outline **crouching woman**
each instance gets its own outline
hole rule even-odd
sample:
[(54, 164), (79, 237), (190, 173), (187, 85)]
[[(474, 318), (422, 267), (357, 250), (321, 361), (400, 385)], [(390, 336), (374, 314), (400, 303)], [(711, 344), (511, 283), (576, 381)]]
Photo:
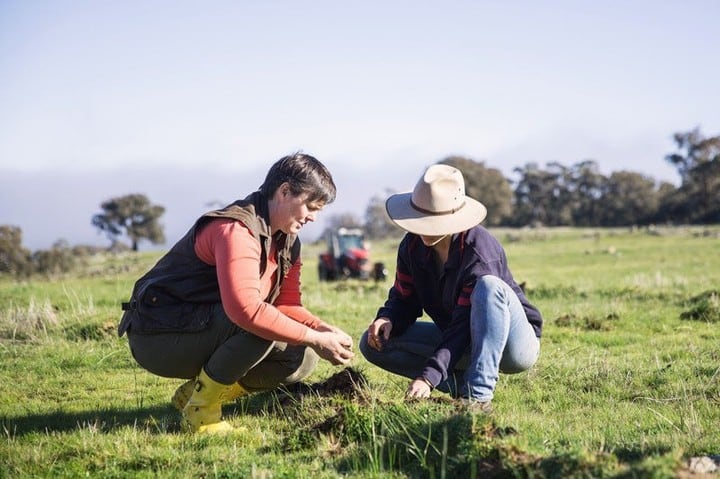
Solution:
[[(517, 373), (529, 369), (538, 359), (542, 321), (540, 313), (528, 300), (510, 272), (505, 252), (497, 240), (480, 224), (486, 215), (485, 205), (465, 195), (464, 180), (460, 171), (450, 166), (438, 164), (427, 168), (412, 192), (393, 195), (386, 201), (386, 209), (392, 221), (407, 232), (399, 246), (395, 281), (386, 301), (360, 340), (360, 350), (370, 362), (384, 369), (411, 379), (406, 391), (407, 398), (427, 398), (434, 388), (458, 397), (475, 411), (489, 412), (500, 372)], [(425, 312), (432, 321), (417, 321)]]
[(155, 266), (136, 282), (130, 301), (122, 306), (125, 311), (119, 326), (119, 335), (127, 334), (132, 355), (139, 365), (155, 375), (188, 380), (177, 388), (171, 402), (182, 412), (184, 426), (191, 431), (214, 433), (232, 430), (232, 426), (221, 418), (223, 403), (255, 391), (262, 391), (297, 382), (312, 373), (319, 357), (337, 365), (347, 364), (353, 356), (351, 337), (340, 329), (322, 321), (302, 306), (300, 287), (300, 242), (297, 235), (303, 225), (314, 220), (323, 207), (335, 199), (336, 189), (329, 171), (315, 157), (299, 153), (281, 158), (272, 166), (259, 190), (225, 208), (204, 214)]

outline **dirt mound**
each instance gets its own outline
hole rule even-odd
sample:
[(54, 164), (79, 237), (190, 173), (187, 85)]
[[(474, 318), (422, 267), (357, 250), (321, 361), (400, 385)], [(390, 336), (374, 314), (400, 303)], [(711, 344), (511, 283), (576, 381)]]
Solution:
[(357, 397), (363, 389), (367, 387), (368, 382), (363, 373), (352, 367), (348, 367), (322, 381), (311, 384), (299, 383), (286, 387), (285, 391), (286, 395), (285, 400), (296, 399), (300, 399), (305, 395), (328, 396), (336, 394), (344, 395), (350, 397)]

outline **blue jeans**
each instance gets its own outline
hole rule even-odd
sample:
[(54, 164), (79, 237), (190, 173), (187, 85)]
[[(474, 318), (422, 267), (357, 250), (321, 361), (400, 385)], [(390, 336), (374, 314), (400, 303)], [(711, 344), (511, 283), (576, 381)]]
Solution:
[[(498, 277), (487, 275), (478, 280), (471, 296), (470, 330), (471, 344), (468, 350), (460, 359), (445, 381), (436, 388), (454, 396), (470, 398), (480, 401), (492, 400), (500, 372), (511, 374), (525, 371), (534, 365), (539, 355), (540, 344), (517, 296), (511, 288)], [(370, 347), (367, 342), (367, 331), (363, 335), (358, 346), (368, 361), (388, 371), (410, 378), (415, 378), (421, 375), (427, 359), (433, 355), (441, 340), (441, 332), (433, 322), (418, 321), (399, 336), (391, 338), (380, 352)]]

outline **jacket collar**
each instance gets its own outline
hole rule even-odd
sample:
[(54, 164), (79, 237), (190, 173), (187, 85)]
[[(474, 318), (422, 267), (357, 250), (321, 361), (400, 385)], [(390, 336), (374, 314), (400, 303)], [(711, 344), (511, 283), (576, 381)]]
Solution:
[(456, 269), (460, 267), (464, 248), (465, 232), (460, 232), (453, 235), (448, 254), (448, 259), (445, 265), (445, 269)]
[[(452, 234), (452, 239), (450, 245), (448, 255), (448, 260), (446, 261), (444, 269), (456, 269), (460, 267), (462, 259), (462, 255), (464, 248), (464, 243), (466, 232)], [(432, 248), (425, 245), (419, 235), (414, 235), (415, 246), (420, 254), (419, 259), (419, 264), (422, 269), (430, 271), (435, 269), (434, 256)]]

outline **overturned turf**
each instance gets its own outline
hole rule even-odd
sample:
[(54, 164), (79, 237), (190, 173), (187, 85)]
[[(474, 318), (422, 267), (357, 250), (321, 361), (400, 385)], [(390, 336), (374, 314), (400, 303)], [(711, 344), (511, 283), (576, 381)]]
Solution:
[(322, 381), (310, 384), (300, 382), (286, 387), (280, 400), (281, 402), (300, 399), (308, 395), (322, 396), (341, 395), (352, 397), (356, 397), (368, 386), (368, 382), (363, 373), (353, 367), (348, 367), (339, 372)]

